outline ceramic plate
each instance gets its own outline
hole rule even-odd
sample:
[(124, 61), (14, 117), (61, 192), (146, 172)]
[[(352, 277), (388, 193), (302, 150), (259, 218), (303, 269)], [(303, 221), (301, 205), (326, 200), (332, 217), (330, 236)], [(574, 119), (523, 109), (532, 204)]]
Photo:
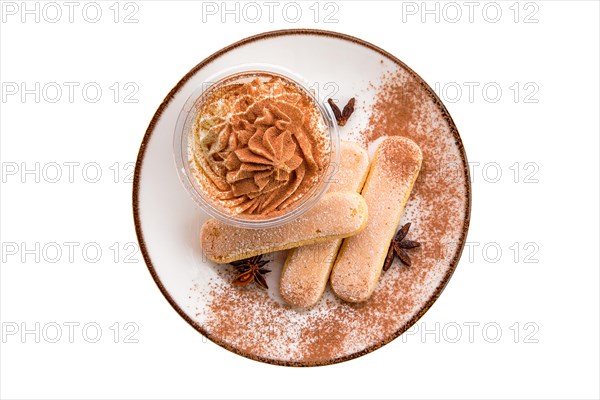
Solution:
[[(248, 38), (227, 47), (209, 57), (196, 66), (172, 89), (156, 112), (143, 139), (136, 164), (133, 194), (133, 209), (138, 240), (146, 263), (161, 292), (178, 313), (200, 333), (227, 349), (249, 358), (275, 364), (295, 366), (309, 366), (331, 364), (357, 357), (378, 348), (399, 336), (420, 318), (437, 299), (456, 268), (467, 234), (470, 212), (470, 183), (465, 153), (457, 130), (448, 112), (429, 86), (414, 72), (394, 56), (371, 44), (353, 37), (333, 32), (309, 30), (287, 30), (266, 33)], [(405, 267), (398, 261), (386, 272), (382, 274), (371, 300), (361, 304), (350, 304), (338, 300), (328, 288), (319, 303), (308, 311), (291, 308), (280, 299), (278, 282), (285, 252), (270, 254), (272, 272), (267, 276), (268, 292), (254, 287), (238, 288), (230, 285), (234, 272), (232, 266), (212, 264), (203, 257), (199, 239), (199, 228), (208, 217), (192, 200), (179, 181), (173, 158), (172, 141), (178, 115), (189, 96), (210, 76), (223, 69), (244, 63), (264, 63), (282, 66), (306, 78), (320, 97), (334, 97), (342, 106), (350, 97), (357, 97), (357, 107), (348, 124), (340, 129), (341, 139), (357, 141), (368, 148), (370, 155), (385, 135), (402, 135), (413, 139), (422, 149), (424, 156), (423, 166), (400, 223), (412, 222), (409, 238), (423, 243), (422, 247), (411, 253), (412, 267)]]

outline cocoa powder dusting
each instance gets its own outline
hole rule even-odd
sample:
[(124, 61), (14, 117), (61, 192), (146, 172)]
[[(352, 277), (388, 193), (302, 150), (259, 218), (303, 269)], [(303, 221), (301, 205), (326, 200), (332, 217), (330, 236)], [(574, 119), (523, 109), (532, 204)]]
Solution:
[[(392, 339), (425, 311), (438, 287), (446, 282), (457, 254), (469, 205), (467, 179), (462, 151), (443, 108), (421, 82), (407, 70), (400, 69), (384, 76), (381, 84), (375, 85), (376, 101), (370, 112), (368, 131), (363, 132), (364, 143), (371, 147), (376, 145), (375, 141), (381, 137), (398, 135), (408, 137), (418, 144), (423, 154), (423, 164), (400, 223), (412, 222), (411, 239), (421, 242), (423, 246), (411, 252), (412, 267), (404, 267), (397, 259), (394, 266), (382, 274), (372, 297), (366, 302), (358, 304), (345, 303), (336, 298), (328, 287), (322, 299), (310, 310), (293, 309), (283, 303), (278, 296), (279, 285), (277, 272), (271, 273), (268, 292), (230, 286), (233, 268), (221, 265), (211, 267), (218, 273), (206, 289), (206, 285), (196, 285), (191, 290), (201, 304), (194, 311), (200, 323), (210, 336), (222, 344), (250, 357), (279, 363), (299, 365), (320, 365), (379, 347)], [(279, 264), (271, 263), (270, 269), (280, 269)], [(282, 260), (283, 254), (274, 256)]]

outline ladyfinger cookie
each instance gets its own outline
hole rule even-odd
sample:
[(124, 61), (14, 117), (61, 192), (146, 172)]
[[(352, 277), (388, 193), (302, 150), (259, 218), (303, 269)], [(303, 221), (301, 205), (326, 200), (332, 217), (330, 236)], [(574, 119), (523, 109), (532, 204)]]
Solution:
[(202, 249), (207, 257), (211, 260), (218, 263), (228, 263), (265, 253), (288, 249), (301, 246), (343, 238), (357, 234), (366, 226), (368, 214), (366, 203), (362, 196), (356, 193), (348, 192), (326, 193), (314, 207), (293, 221), (280, 226), (262, 229), (252, 229), (235, 227), (213, 219), (206, 221), (202, 226), (200, 236)]
[(362, 193), (369, 208), (369, 220), (366, 228), (360, 234), (344, 240), (333, 268), (330, 279), (332, 288), (336, 295), (345, 301), (358, 302), (367, 300), (371, 295), (379, 278), (388, 249), (415, 181), (421, 168), (422, 156), (420, 148), (412, 141), (403, 137), (391, 137), (384, 140), (378, 147)]
[[(338, 239), (327, 242), (299, 247), (290, 250), (283, 267), (280, 283), (280, 292), (284, 300), (291, 305), (298, 307), (309, 307), (315, 304), (321, 297), (324, 291), (342, 239)], [(332, 192), (345, 191), (360, 192), (369, 170), (369, 158), (367, 152), (356, 143), (343, 141), (340, 146), (340, 164), (328, 191)]]

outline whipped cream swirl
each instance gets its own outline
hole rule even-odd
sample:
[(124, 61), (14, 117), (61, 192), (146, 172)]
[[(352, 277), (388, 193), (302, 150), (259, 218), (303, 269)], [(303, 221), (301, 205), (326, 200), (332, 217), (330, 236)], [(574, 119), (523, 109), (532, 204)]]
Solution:
[(289, 207), (313, 189), (326, 170), (329, 153), (325, 128), (317, 108), (310, 97), (295, 84), (278, 77), (269, 77), (267, 81), (256, 78), (247, 83), (226, 85), (213, 91), (201, 109), (193, 134), (191, 161), (196, 171), (200, 173), (199, 179), (209, 195), (233, 214), (247, 214), (257, 216), (270, 216)]

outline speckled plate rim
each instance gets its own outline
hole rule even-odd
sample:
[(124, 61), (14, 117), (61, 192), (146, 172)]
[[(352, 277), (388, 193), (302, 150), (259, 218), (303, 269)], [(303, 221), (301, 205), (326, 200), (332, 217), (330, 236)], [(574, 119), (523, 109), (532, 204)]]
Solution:
[[(421, 318), (438, 299), (456, 269), (464, 248), (469, 227), (471, 210), (471, 184), (467, 158), (463, 144), (454, 122), (445, 106), (428, 84), (416, 73), (404, 63), (388, 52), (368, 42), (349, 35), (331, 31), (311, 29), (288, 29), (267, 32), (245, 38), (218, 51), (205, 59), (189, 71), (175, 86), (168, 94), (158, 108), (149, 124), (141, 143), (136, 162), (134, 174), (132, 203), (135, 228), (136, 234), (143, 257), (150, 273), (157, 286), (170, 304), (181, 317), (195, 329), (214, 343), (236, 354), (253, 360), (276, 365), (302, 367), (306, 367), (330, 365), (357, 358), (376, 350), (400, 336)], [(213, 336), (197, 323), (190, 318), (174, 300), (162, 283), (153, 265), (147, 250), (142, 229), (139, 208), (139, 190), (141, 170), (144, 160), (146, 145), (150, 139), (155, 127), (169, 103), (184, 84), (201, 69), (222, 55), (236, 48), (252, 42), (287, 35), (316, 35), (329, 37), (351, 42), (368, 48), (387, 58), (405, 70), (416, 79), (443, 113), (443, 117), (447, 122), (455, 139), (455, 143), (459, 148), (465, 179), (466, 200), (465, 205), (465, 218), (456, 253), (450, 263), (450, 267), (435, 290), (433, 294), (416, 314), (393, 334), (383, 340), (357, 352), (323, 362), (313, 363), (284, 361), (271, 359), (244, 352), (232, 346)]]

